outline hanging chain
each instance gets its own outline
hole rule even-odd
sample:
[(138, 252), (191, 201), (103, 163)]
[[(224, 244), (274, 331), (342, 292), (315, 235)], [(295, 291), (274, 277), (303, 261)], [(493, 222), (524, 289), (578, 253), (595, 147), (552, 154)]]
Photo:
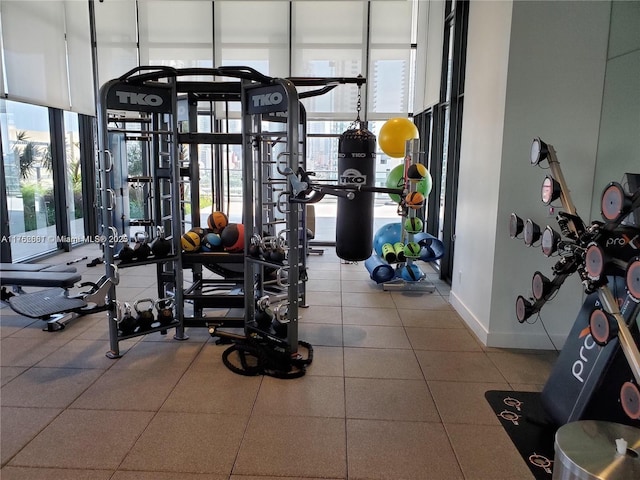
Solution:
[(361, 125), (360, 112), (361, 112), (362, 104), (361, 95), (362, 97), (361, 86), (359, 83), (357, 87), (358, 88), (357, 101), (356, 109), (357, 113), (356, 119), (350, 124), (349, 128), (356, 128), (356, 124), (358, 129)]

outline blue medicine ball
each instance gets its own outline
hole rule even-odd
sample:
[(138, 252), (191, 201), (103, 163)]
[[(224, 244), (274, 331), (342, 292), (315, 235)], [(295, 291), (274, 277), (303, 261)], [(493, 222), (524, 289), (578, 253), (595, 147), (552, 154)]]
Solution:
[(401, 277), (406, 281), (418, 281), (422, 279), (424, 275), (422, 271), (419, 266), (414, 263), (413, 264), (404, 266), (401, 271)]

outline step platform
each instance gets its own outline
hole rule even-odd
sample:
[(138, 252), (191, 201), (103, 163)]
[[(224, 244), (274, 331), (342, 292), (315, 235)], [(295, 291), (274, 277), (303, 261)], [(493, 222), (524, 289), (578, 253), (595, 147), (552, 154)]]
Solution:
[(87, 306), (87, 302), (80, 298), (71, 298), (66, 295), (67, 291), (62, 288), (53, 288), (35, 292), (17, 295), (10, 298), (9, 303), (11, 307), (15, 312), (28, 317), (46, 320), (54, 315), (72, 312), (83, 308)]

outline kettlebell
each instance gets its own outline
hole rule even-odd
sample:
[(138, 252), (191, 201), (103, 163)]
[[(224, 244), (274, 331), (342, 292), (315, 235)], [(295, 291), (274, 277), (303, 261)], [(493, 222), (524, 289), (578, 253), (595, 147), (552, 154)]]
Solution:
[(135, 255), (136, 260), (145, 260), (149, 257), (151, 253), (151, 249), (148, 243), (148, 235), (146, 231), (141, 231), (136, 233), (134, 237), (136, 242), (134, 247)]
[(118, 254), (118, 258), (123, 262), (130, 262), (134, 259), (136, 254), (133, 248), (130, 247), (129, 243), (125, 243), (122, 247), (119, 253)]
[[(151, 298), (137, 300), (134, 304), (134, 309), (136, 310), (137, 314), (136, 322), (137, 326), (137, 332), (141, 332), (150, 329), (155, 320), (153, 312), (154, 302)], [(141, 304), (149, 304), (148, 308), (146, 310), (142, 310), (140, 307)]]
[(155, 257), (163, 258), (169, 255), (171, 251), (171, 242), (165, 238), (164, 233), (164, 228), (158, 225), (157, 230), (157, 236), (155, 240), (151, 244), (151, 251)]
[(167, 297), (168, 298), (158, 299), (155, 303), (155, 307), (157, 311), (157, 320), (161, 326), (166, 326), (170, 324), (174, 321), (174, 315), (173, 311), (174, 299)]
[(123, 336), (130, 335), (134, 333), (137, 323), (135, 318), (132, 314), (132, 307), (128, 302), (124, 302), (123, 313), (121, 319), (119, 320), (118, 327), (120, 331)]

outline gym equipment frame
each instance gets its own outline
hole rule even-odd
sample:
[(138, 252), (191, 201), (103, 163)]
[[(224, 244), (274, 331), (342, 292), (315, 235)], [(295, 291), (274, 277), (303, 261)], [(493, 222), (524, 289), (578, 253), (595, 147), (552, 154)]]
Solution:
[[(120, 357), (119, 342), (126, 338), (175, 328), (174, 339), (186, 340), (185, 327), (203, 327), (223, 341), (240, 342), (264, 334), (267, 344), (281, 348), (293, 359), (299, 343), (297, 332), (298, 308), (304, 304), (306, 233), (302, 203), (296, 199), (296, 173), (305, 166), (306, 118), (300, 98), (324, 94), (339, 85), (347, 83), (364, 84), (364, 78), (299, 78), (283, 79), (268, 77), (248, 67), (221, 67), (213, 69), (177, 69), (166, 67), (139, 67), (105, 84), (100, 91), (98, 126), (99, 130), (99, 182), (105, 253), (106, 275), (111, 279), (118, 268), (132, 268), (147, 264), (156, 264), (159, 313), (173, 321), (163, 324), (151, 323), (150, 328), (131, 330), (132, 308), (117, 301), (115, 285), (109, 289), (110, 358)], [(187, 231), (200, 225), (198, 145), (208, 145), (219, 153), (230, 145), (242, 145), (244, 253), (215, 252), (181, 253), (180, 237)], [(171, 247), (165, 256), (150, 254), (143, 258), (121, 257), (129, 242), (132, 227), (142, 228), (142, 244), (158, 229)], [(128, 175), (126, 162), (126, 144), (128, 137), (142, 143), (145, 167), (139, 176)], [(224, 113), (228, 115), (230, 102), (237, 102), (241, 113), (242, 133), (229, 133), (228, 118), (216, 118), (215, 105), (225, 104)], [(127, 194), (131, 183), (139, 185), (145, 199), (142, 218), (131, 219)], [(248, 255), (251, 246), (275, 243), (285, 251), (285, 258), (276, 260)], [(215, 207), (222, 211), (224, 166), (220, 159), (214, 165), (216, 179)], [(204, 108), (213, 119), (211, 132), (197, 132), (198, 118)], [(204, 310), (209, 307), (229, 309), (226, 316), (207, 316)], [(256, 313), (267, 313), (273, 324), (256, 325)], [(203, 276), (203, 267), (223, 277), (219, 284)], [(190, 285), (185, 284), (184, 268), (192, 270), (193, 280)], [(298, 94), (296, 86), (321, 87)], [(118, 123), (140, 125), (139, 131), (121, 127)], [(184, 77), (209, 78), (213, 81), (188, 80)], [(230, 78), (235, 81), (214, 81), (215, 78)], [(187, 316), (187, 307), (193, 307), (193, 316)], [(229, 330), (244, 328), (243, 335)], [(137, 313), (150, 320), (148, 313), (141, 311)]]
[[(639, 425), (640, 419), (640, 353), (638, 349), (640, 301), (640, 261), (638, 255), (640, 244), (640, 174), (625, 174), (625, 186), (613, 181), (602, 192), (601, 211), (604, 221), (594, 221), (587, 225), (578, 215), (553, 146), (536, 137), (532, 142), (530, 160), (532, 167), (547, 161), (551, 173), (543, 181), (540, 198), (546, 206), (559, 199), (563, 207), (556, 217), (561, 233), (548, 226), (543, 230), (531, 219), (524, 221), (514, 213), (511, 214), (509, 228), (512, 239), (522, 235), (527, 246), (540, 245), (544, 256), (558, 255), (559, 259), (553, 267), (553, 280), (537, 271), (532, 280), (533, 297), (528, 299), (521, 295), (516, 299), (516, 317), (521, 323), (539, 312), (545, 303), (550, 300), (569, 276), (577, 272), (588, 295), (541, 396), (543, 404), (555, 423), (561, 424), (582, 419), (587, 415), (603, 415), (602, 420), (615, 418), (619, 421)], [(619, 400), (613, 397), (612, 388), (619, 389)]]

